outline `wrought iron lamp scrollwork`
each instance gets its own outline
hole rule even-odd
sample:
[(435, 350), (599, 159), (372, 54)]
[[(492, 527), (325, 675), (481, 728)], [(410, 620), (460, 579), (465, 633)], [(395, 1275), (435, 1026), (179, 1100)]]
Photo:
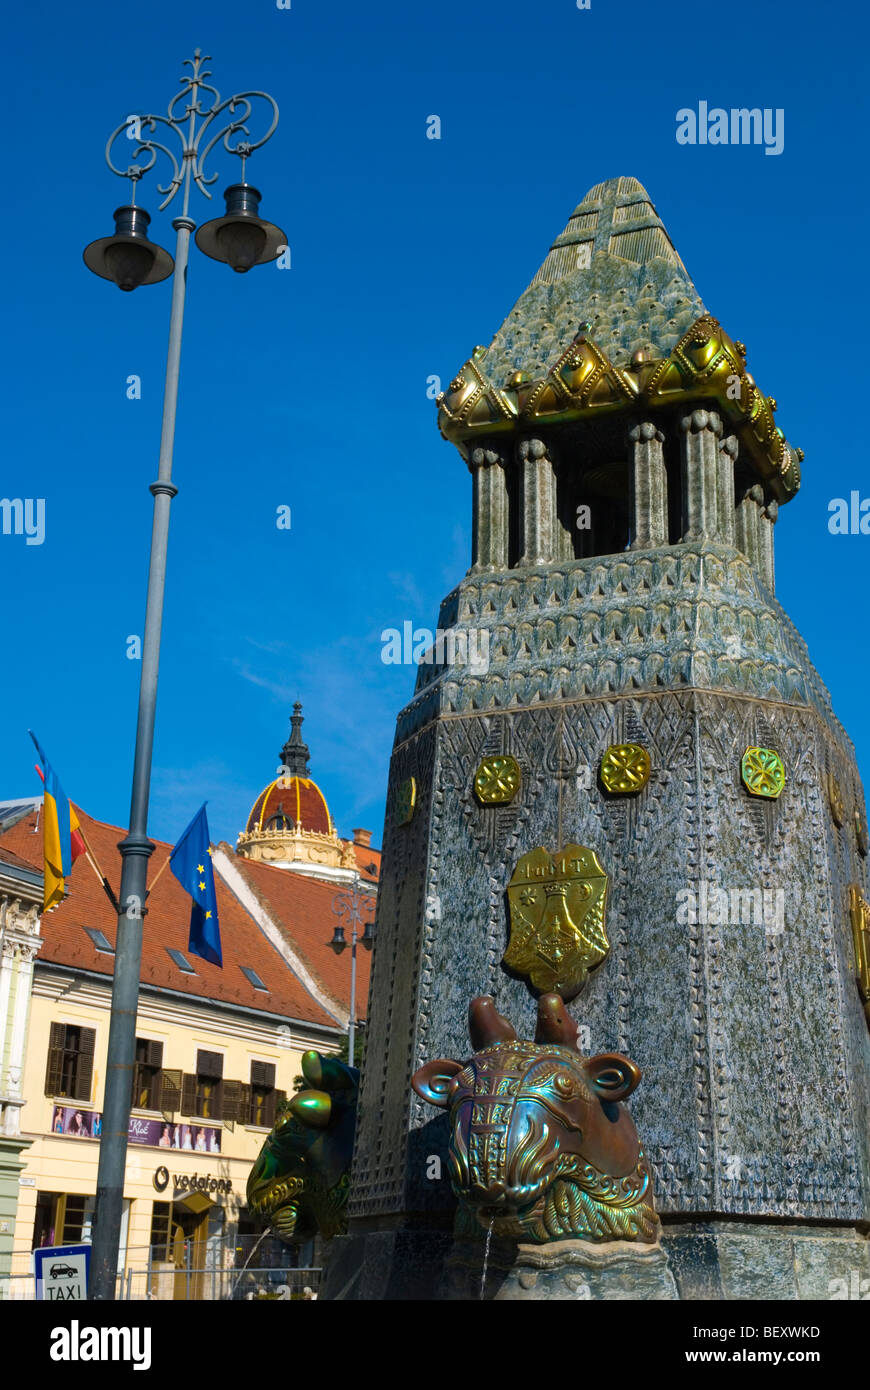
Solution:
[[(219, 174), (206, 172), (210, 158), (218, 144), (240, 160), (240, 178), (225, 189), (226, 214), (203, 225), (196, 233), (196, 243), (205, 254), (243, 273), (255, 265), (274, 261), (286, 246), (284, 231), (259, 216), (260, 191), (246, 181), (246, 163), (251, 154), (267, 142), (277, 127), (279, 116), (276, 100), (263, 91), (246, 91), (221, 101), (219, 91), (206, 80), (212, 74), (202, 66), (211, 59), (196, 49), (193, 59), (183, 60), (190, 71), (181, 78), (181, 89), (169, 103), (166, 115), (129, 116), (111, 133), (104, 153), (109, 170), (132, 183), (131, 201), (115, 210), (115, 234), (92, 242), (83, 253), (85, 262), (96, 275), (112, 280), (123, 290), (130, 291), (142, 284), (157, 283), (171, 275), (175, 264), (170, 254), (148, 239), (149, 214), (137, 204), (137, 185), (157, 163), (158, 154), (165, 156), (171, 166), (171, 179), (156, 189), (163, 197), (161, 212), (181, 193), (182, 212), (172, 225), (179, 231), (179, 222), (191, 233), (196, 225), (188, 218), (192, 184), (208, 199)], [(252, 140), (249, 126), (257, 100), (267, 104), (268, 126), (261, 138)], [(113, 149), (121, 138), (136, 141), (131, 160), (124, 168), (114, 161)], [(156, 136), (166, 131), (177, 142), (178, 149)]]

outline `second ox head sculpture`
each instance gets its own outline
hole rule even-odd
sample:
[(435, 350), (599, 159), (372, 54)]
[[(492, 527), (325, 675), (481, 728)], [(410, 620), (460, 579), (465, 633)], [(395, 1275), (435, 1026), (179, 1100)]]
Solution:
[(621, 1103), (638, 1085), (642, 1073), (632, 1061), (617, 1052), (585, 1058), (577, 1051), (577, 1028), (557, 993), (540, 998), (535, 1042), (518, 1040), (512, 1024), (497, 1012), (491, 996), (477, 997), (469, 1007), (469, 1030), (473, 1054), (468, 1062), (440, 1058), (423, 1065), (411, 1080), (416, 1093), (431, 1104), (450, 1110), (449, 1159), (452, 1185), (457, 1197), (475, 1212), (480, 1223), (500, 1236), (541, 1243), (573, 1238), (600, 1241), (625, 1240), (652, 1243), (658, 1239), (659, 1222), (654, 1208), (650, 1173), (631, 1116)]

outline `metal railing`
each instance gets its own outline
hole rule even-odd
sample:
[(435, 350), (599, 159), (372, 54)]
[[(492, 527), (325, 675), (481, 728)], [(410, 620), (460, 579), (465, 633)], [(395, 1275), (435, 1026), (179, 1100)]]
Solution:
[(129, 1269), (118, 1280), (118, 1298), (124, 1300), (207, 1301), (303, 1300), (318, 1297), (321, 1279), (321, 1269), (231, 1268), (197, 1270), (167, 1265), (150, 1271)]
[[(320, 1268), (295, 1269), (261, 1268), (212, 1268), (196, 1270), (167, 1264), (146, 1269), (127, 1268), (116, 1276), (116, 1299), (120, 1301), (209, 1301), (306, 1300), (318, 1297), (322, 1272)], [(35, 1280), (31, 1273), (0, 1276), (0, 1301), (35, 1301)]]

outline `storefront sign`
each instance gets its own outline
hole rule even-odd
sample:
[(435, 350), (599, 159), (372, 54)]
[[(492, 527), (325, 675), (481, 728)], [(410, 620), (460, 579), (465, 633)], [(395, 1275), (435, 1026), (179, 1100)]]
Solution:
[(154, 1173), (153, 1182), (155, 1189), (159, 1192), (165, 1191), (171, 1180), (175, 1189), (183, 1191), (198, 1191), (206, 1193), (229, 1194), (232, 1190), (232, 1182), (228, 1179), (213, 1178), (210, 1173), (203, 1176), (194, 1174), (188, 1175), (171, 1174), (165, 1165), (161, 1165)]
[[(217, 1154), (221, 1152), (221, 1130), (204, 1125), (174, 1124), (131, 1116), (129, 1122), (128, 1143), (185, 1151)], [(97, 1139), (101, 1136), (102, 1120), (101, 1113), (71, 1107), (55, 1106), (53, 1111), (52, 1132), (58, 1135)]]

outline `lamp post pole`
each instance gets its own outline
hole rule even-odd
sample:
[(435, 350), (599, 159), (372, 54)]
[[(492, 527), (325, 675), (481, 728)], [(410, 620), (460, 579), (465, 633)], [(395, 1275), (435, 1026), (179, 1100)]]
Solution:
[[(348, 1065), (354, 1066), (356, 1018), (357, 944), (360, 940), (364, 948), (371, 951), (374, 941), (373, 923), (369, 921), (363, 922), (363, 913), (369, 913), (374, 909), (371, 894), (361, 893), (358, 877), (351, 892), (336, 894), (332, 906), (333, 913), (340, 918), (347, 918), (351, 931), (351, 973), (350, 1006), (348, 1034)], [(343, 952), (348, 944), (345, 938), (345, 927), (339, 924), (335, 928), (333, 937), (329, 943), (337, 956)], [(362, 934), (357, 933), (360, 925), (364, 927)]]
[[(182, 212), (173, 222), (176, 240), (158, 477), (150, 486), (154, 502), (129, 828), (119, 847), (122, 863), (105, 1091), (92, 1241), (89, 1299), (115, 1299), (126, 1157), (134, 1075), (136, 1026), (148, 862), (154, 847), (147, 837), (147, 826), (171, 500), (178, 491), (171, 478), (190, 237), (196, 226), (188, 212), (193, 183), (210, 199), (208, 187), (219, 175), (206, 176), (204, 163), (219, 140), (242, 160), (242, 182), (227, 189), (227, 215), (201, 228), (197, 240), (203, 251), (241, 271), (276, 258), (284, 247), (283, 232), (258, 217), (259, 192), (245, 183), (245, 158), (271, 136), (278, 122), (277, 105), (266, 93), (247, 92), (222, 102), (216, 89), (207, 83), (200, 50), (196, 50), (179, 92), (169, 104), (167, 116), (131, 117), (114, 131), (105, 149), (109, 169), (133, 182), (132, 202), (115, 212), (116, 234), (92, 243), (83, 254), (88, 268), (126, 290), (167, 278), (173, 272), (173, 258), (147, 239), (148, 214), (135, 205), (136, 186), (161, 153), (169, 157), (173, 172), (161, 210), (182, 190)], [(229, 143), (238, 130), (246, 134), (253, 97), (263, 97), (272, 107), (271, 125), (261, 141)], [(115, 140), (131, 134), (135, 141), (134, 160), (146, 155), (146, 162), (118, 169), (110, 157)], [(181, 142), (181, 165), (170, 147), (152, 138), (158, 126), (170, 129)], [(203, 110), (202, 93), (209, 95)]]

